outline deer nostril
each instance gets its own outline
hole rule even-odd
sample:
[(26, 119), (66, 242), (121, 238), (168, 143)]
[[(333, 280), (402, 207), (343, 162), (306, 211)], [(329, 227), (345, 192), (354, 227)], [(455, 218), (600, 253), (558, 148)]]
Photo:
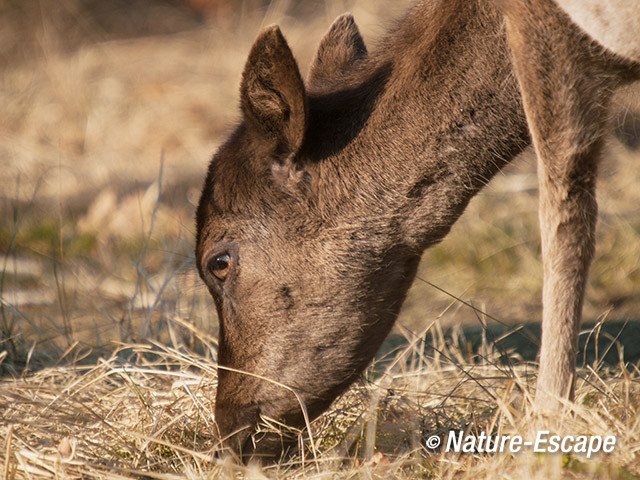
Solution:
[(251, 435), (255, 433), (259, 416), (259, 407), (255, 404), (250, 404), (238, 405), (223, 399), (216, 404), (215, 415), (216, 420), (220, 437), (220, 448), (218, 452), (218, 457), (223, 457), (229, 455), (242, 459), (245, 456), (247, 449), (251, 449)]
[(253, 446), (252, 436), (255, 432), (255, 428), (250, 428), (248, 427), (227, 437), (222, 437), (217, 449), (214, 452), (214, 458), (219, 459), (223, 459), (228, 457), (232, 457), (240, 461), (246, 462), (252, 454)]

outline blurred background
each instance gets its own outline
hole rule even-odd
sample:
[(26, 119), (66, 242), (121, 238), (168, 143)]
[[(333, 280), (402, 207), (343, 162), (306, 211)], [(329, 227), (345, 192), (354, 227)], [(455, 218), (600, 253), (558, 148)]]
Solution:
[[(218, 328), (212, 301), (198, 278), (193, 265), (194, 211), (208, 161), (238, 119), (238, 84), (248, 50), (261, 27), (279, 23), (305, 74), (319, 39), (337, 15), (351, 10), (370, 50), (390, 23), (401, 15), (413, 1), (353, 0), (66, 0), (0, 0), (0, 314), (0, 371), (10, 374), (69, 357), (76, 359), (103, 354), (118, 342), (159, 341), (196, 348), (192, 326), (215, 336)], [(528, 151), (476, 198), (445, 241), (425, 254), (420, 272), (401, 315), (400, 324), (417, 332), (438, 319), (445, 329), (458, 324), (470, 328), (492, 325), (536, 325), (540, 316), (541, 269), (537, 225), (537, 198), (534, 157)], [(624, 328), (628, 333), (640, 316), (640, 101), (637, 88), (623, 91), (616, 99), (600, 183), (600, 215), (597, 257), (592, 269), (585, 308), (586, 323), (607, 320), (613, 338)]]

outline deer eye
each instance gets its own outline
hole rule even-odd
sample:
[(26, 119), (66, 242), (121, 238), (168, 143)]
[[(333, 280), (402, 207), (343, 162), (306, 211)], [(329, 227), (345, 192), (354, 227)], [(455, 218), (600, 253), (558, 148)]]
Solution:
[(226, 253), (215, 256), (209, 263), (208, 267), (211, 273), (217, 278), (222, 281), (226, 279), (229, 273), (231, 264), (231, 256), (227, 253)]

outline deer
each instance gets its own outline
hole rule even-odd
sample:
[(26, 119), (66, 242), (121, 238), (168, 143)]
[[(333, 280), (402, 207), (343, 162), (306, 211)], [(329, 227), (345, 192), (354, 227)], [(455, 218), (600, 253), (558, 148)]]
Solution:
[(471, 199), (505, 166), (532, 143), (537, 157), (539, 188), (539, 219), (543, 267), (542, 332), (535, 405), (543, 411), (557, 411), (573, 397), (577, 343), (587, 275), (594, 252), (597, 206), (595, 194), (597, 169), (607, 125), (607, 108), (614, 90), (640, 78), (640, 4), (632, 0), (430, 0), (417, 5), (383, 37), (378, 48), (368, 51), (352, 15), (339, 16), (323, 38), (304, 81), (286, 40), (277, 26), (264, 28), (248, 53), (240, 85), (241, 120), (209, 165), (196, 214), (196, 265), (214, 301), (219, 321), (218, 379), (215, 416), (224, 447), (244, 459), (277, 457), (286, 442), (275, 433), (255, 435), (258, 423), (265, 418), (301, 429), (321, 413), (362, 374), (391, 329), (415, 275), (423, 251), (444, 239)]

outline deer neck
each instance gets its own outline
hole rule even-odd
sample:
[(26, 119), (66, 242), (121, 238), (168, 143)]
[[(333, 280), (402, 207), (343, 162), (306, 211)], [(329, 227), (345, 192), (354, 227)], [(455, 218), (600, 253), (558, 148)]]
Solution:
[(374, 53), (337, 82), (310, 89), (310, 121), (304, 154), (309, 158), (316, 189), (321, 191), (322, 208), (330, 209), (334, 218), (371, 216), (401, 226), (402, 238), (397, 240), (422, 250), (443, 238), (474, 195), (503, 167), (530, 143), (519, 90), (512, 68), (501, 15), (468, 0), (457, 3), (448, 0), (439, 5), (424, 5), (408, 15), (401, 28), (389, 35), (379, 53)]

